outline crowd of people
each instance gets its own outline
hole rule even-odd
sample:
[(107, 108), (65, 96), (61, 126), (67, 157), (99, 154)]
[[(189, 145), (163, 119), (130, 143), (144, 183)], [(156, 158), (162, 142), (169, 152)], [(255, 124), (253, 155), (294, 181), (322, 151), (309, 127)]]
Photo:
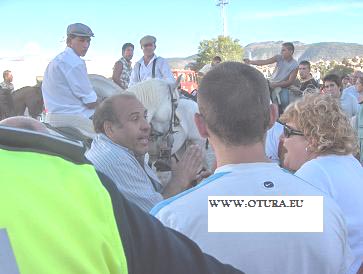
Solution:
[[(171, 179), (163, 185), (149, 163), (148, 156), (151, 127), (147, 119), (148, 111), (134, 94), (126, 91), (130, 87), (153, 77), (175, 86), (175, 80), (165, 59), (155, 55), (156, 37), (148, 35), (139, 40), (144, 56), (131, 67), (134, 45), (126, 42), (122, 48), (122, 56), (114, 65), (112, 79), (125, 92), (103, 99), (98, 97), (89, 80), (84, 59), (94, 34), (88, 26), (78, 23), (67, 26), (67, 48), (52, 60), (45, 71), (42, 89), (45, 107), (50, 114), (78, 115), (90, 121), (96, 134), (89, 149), (83, 151), (80, 143), (55, 134), (41, 122), (28, 117), (13, 117), (0, 121), (0, 255), (0, 269), (6, 269), (5, 273), (91, 273), (276, 273), (363, 273), (363, 168), (359, 158), (363, 156), (359, 130), (363, 131), (363, 73), (356, 71), (351, 77), (329, 74), (324, 77), (322, 88), (312, 77), (308, 60), (297, 62), (294, 58), (294, 44), (283, 42), (281, 53), (266, 60), (244, 59), (244, 63), (236, 62), (224, 62), (217, 56), (199, 73), (202, 78), (198, 92), (198, 109), (193, 120), (201, 137), (208, 139), (216, 158), (212, 170), (202, 170), (203, 147), (191, 145), (178, 161), (173, 161)], [(208, 233), (208, 196), (320, 196), (324, 197), (323, 232), (275, 233), (261, 232)], [(271, 79), (267, 80), (254, 66), (277, 63)], [(4, 85), (10, 86), (12, 75), (4, 71)], [(63, 148), (58, 151), (50, 149), (50, 143)], [(71, 152), (79, 150), (83, 152), (75, 158)]]

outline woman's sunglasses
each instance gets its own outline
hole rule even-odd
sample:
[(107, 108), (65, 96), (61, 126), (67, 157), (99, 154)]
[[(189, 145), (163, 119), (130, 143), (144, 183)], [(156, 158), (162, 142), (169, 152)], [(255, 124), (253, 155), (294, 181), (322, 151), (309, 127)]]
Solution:
[(284, 133), (284, 137), (287, 138), (288, 138), (293, 135), (304, 136), (303, 132), (302, 132), (298, 130), (293, 129), (285, 124), (282, 126), (284, 126), (283, 133)]

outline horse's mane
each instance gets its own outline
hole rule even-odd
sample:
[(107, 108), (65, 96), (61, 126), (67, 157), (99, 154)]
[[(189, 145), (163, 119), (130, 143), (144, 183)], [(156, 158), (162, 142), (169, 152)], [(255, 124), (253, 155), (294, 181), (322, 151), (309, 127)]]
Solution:
[(150, 79), (143, 82), (137, 84), (131, 87), (129, 87), (127, 91), (133, 93), (140, 100), (151, 115), (163, 104), (166, 100), (170, 102), (171, 99), (170, 96), (168, 83), (163, 80), (157, 79)]
[(13, 91), (12, 94), (14, 95), (21, 92), (26, 88), (30, 87), (31, 86), (26, 86), (24, 87), (23, 87)]
[(28, 89), (31, 88), (32, 90), (35, 89), (39, 89), (41, 92), (40, 86), (38, 85), (34, 85), (36, 86), (25, 86), (13, 91), (12, 94), (15, 95), (19, 93), (23, 92)]

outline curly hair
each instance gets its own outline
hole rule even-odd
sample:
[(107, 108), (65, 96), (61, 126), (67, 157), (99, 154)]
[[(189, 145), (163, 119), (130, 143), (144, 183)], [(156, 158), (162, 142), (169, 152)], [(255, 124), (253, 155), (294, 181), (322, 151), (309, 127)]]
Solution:
[(357, 153), (358, 149), (356, 133), (350, 123), (349, 119), (341, 109), (339, 100), (328, 94), (306, 94), (303, 98), (290, 105), (285, 111), (279, 119), (284, 123), (291, 122), (295, 124), (298, 130), (302, 131), (310, 144), (310, 151), (320, 155), (327, 154), (345, 155)]

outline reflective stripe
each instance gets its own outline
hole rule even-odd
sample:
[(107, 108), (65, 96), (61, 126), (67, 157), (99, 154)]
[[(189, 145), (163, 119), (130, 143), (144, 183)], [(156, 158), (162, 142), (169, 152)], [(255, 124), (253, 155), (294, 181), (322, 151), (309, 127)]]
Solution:
[(19, 272), (15, 257), (12, 248), (7, 234), (6, 229), (0, 229), (0, 274), (17, 274), (21, 273)]

